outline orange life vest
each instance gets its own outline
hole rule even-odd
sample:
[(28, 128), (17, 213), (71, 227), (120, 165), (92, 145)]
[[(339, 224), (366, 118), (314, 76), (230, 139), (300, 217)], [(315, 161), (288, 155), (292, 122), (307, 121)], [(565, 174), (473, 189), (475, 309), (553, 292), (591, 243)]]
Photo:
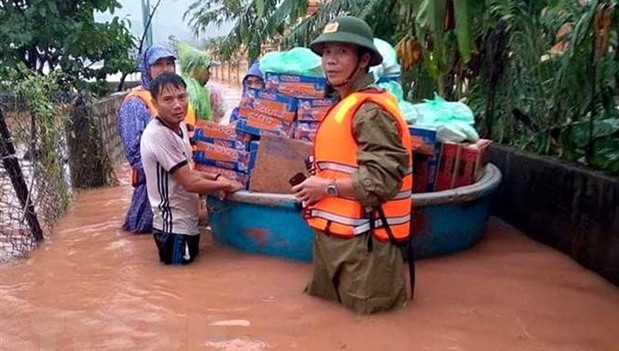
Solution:
[[(345, 98), (330, 110), (322, 122), (315, 137), (314, 156), (314, 166), (317, 176), (329, 179), (347, 179), (358, 169), (357, 156), (358, 146), (353, 133), (353, 118), (363, 103), (372, 102), (383, 108), (397, 122), (402, 146), (412, 145), (408, 129), (395, 98), (387, 92), (355, 92)], [(377, 208), (366, 208), (357, 200), (348, 198), (327, 196), (307, 209), (305, 216), (308, 223), (312, 228), (343, 238), (351, 238), (372, 230), (375, 237), (381, 242), (391, 240)], [(385, 217), (395, 242), (405, 242), (410, 234), (410, 217), (412, 202), (412, 157), (409, 150), (409, 170), (403, 179), (398, 193), (395, 197), (381, 205)], [(370, 219), (374, 222), (372, 227)]]

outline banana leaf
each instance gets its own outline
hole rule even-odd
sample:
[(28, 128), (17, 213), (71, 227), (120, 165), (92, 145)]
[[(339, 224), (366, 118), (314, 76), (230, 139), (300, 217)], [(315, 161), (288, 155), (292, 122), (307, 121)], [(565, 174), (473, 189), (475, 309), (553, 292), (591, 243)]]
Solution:
[(469, 0), (454, 0), (454, 6), (455, 28), (459, 51), (464, 63), (468, 63), (471, 58), (472, 48), (471, 29), (469, 21)]

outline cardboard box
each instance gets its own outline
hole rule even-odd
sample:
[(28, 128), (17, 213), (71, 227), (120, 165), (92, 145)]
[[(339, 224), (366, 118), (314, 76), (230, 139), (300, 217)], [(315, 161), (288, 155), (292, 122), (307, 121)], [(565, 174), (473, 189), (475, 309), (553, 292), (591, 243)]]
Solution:
[(321, 77), (312, 77), (283, 74), (267, 72), (265, 75), (265, 89), (273, 91), (277, 91), (282, 94), (292, 97), (299, 98), (324, 98), (326, 90), (326, 80)]
[(195, 129), (194, 136), (194, 140), (200, 140), (200, 138), (209, 138), (223, 140), (237, 140), (247, 142), (250, 140), (250, 136), (244, 133), (237, 131), (235, 127), (230, 125), (221, 125), (217, 123), (213, 122), (206, 122), (199, 127)]
[(249, 153), (245, 151), (218, 145), (201, 141), (196, 142), (196, 150), (202, 151), (205, 158), (209, 158), (213, 160), (220, 161), (232, 162), (249, 163)]
[(435, 191), (440, 191), (455, 188), (456, 180), (459, 165), (462, 146), (461, 144), (449, 142), (443, 142), (441, 149), (441, 154), (435, 187)]
[(493, 141), (485, 139), (481, 139), (475, 143), (463, 146), (461, 153), (457, 179), (456, 180), (456, 187), (465, 186), (473, 184), (480, 179), (483, 174), (483, 169), (487, 163), (487, 149)]
[(433, 129), (416, 127), (409, 126), (409, 132), (411, 136), (411, 142), (412, 152), (430, 156), (435, 154), (440, 150), (440, 146), (437, 146), (437, 131)]
[(248, 174), (250, 174), (251, 175), (255, 167), (257, 156), (257, 154), (260, 142), (258, 141), (252, 141), (250, 144), (249, 148), (249, 152), (250, 156), (249, 155)]
[(417, 153), (413, 153), (413, 193), (422, 193), (434, 191), (436, 182), (440, 151), (431, 156)]
[(229, 140), (212, 138), (194, 134), (194, 139), (196, 143), (201, 142), (213, 144), (221, 146), (238, 150), (247, 150), (249, 143), (245, 141), (237, 140)]
[(430, 156), (419, 154), (413, 153), (413, 184), (412, 193), (423, 193), (428, 192), (429, 176), (429, 169), (428, 160)]
[(316, 133), (321, 122), (315, 122), (297, 121), (295, 125), (294, 133), (293, 134), (293, 138), (295, 139), (312, 142), (315, 140)]
[(215, 160), (211, 158), (205, 156), (204, 151), (200, 150), (196, 150), (194, 156), (194, 161), (196, 165), (212, 166), (215, 167), (246, 173), (248, 172), (248, 162), (229, 161), (225, 161)]
[(438, 173), (439, 164), (441, 156), (441, 151), (439, 142), (437, 145), (437, 150), (433, 155), (428, 157), (427, 161), (428, 173), (428, 181), (426, 189), (426, 192), (430, 192), (435, 191), (436, 184)]
[(297, 99), (297, 120), (301, 121), (316, 122), (320, 122), (326, 115), (329, 110), (337, 103), (337, 99), (325, 98), (321, 99)]
[(267, 131), (279, 135), (289, 136), (292, 134), (294, 127), (293, 123), (287, 122), (279, 118), (270, 116), (256, 111), (246, 107), (240, 107), (239, 110), (240, 117), (246, 121), (239, 124), (237, 121), (237, 130), (241, 124), (241, 128), (247, 127), (249, 128), (242, 129), (245, 133), (262, 135), (261, 131)]
[(240, 183), (244, 185), (245, 188), (247, 188), (248, 184), (249, 175), (245, 173), (227, 169), (199, 164), (196, 164), (195, 170), (206, 172), (212, 174), (220, 174), (225, 177), (229, 179), (235, 180)]
[(246, 94), (242, 98), (239, 106), (241, 109), (245, 108), (270, 117), (276, 117), (284, 121), (291, 123), (295, 121), (297, 108), (297, 100), (295, 99), (276, 92), (248, 89)]
[(293, 192), (288, 180), (298, 172), (306, 172), (305, 163), (306, 158), (312, 154), (313, 148), (311, 143), (298, 140), (270, 135), (262, 135), (257, 154), (256, 163), (251, 176), (249, 190), (256, 192), (261, 192), (285, 194)]

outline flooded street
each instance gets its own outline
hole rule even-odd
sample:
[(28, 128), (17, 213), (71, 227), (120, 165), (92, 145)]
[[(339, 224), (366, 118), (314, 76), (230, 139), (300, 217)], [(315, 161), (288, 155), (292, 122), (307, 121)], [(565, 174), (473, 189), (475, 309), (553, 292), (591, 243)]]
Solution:
[(186, 267), (171, 267), (160, 264), (150, 235), (134, 236), (119, 230), (131, 189), (126, 183), (119, 187), (87, 191), (77, 194), (73, 207), (58, 226), (54, 238), (33, 252), (29, 258), (0, 268), (2, 350), (380, 350), (616, 350), (619, 345), (619, 290), (564, 256), (526, 238), (498, 220), (492, 220), (485, 237), (473, 250), (453, 256), (420, 261), (418, 265), (418, 289), (414, 303), (401, 311), (369, 317), (358, 316), (337, 305), (304, 295), (302, 291), (311, 266), (267, 257), (251, 256), (217, 245), (206, 234), (201, 244), (201, 255), (194, 264)]
[(367, 351), (417, 350), (610, 351), (619, 350), (619, 289), (560, 253), (535, 242), (498, 220), (491, 220), (484, 239), (470, 251), (451, 256), (418, 261), (416, 300), (404, 310), (373, 316), (359, 316), (335, 304), (307, 296), (302, 291), (310, 271), (310, 265), (261, 256), (252, 256), (218, 245), (206, 233), (201, 240), (201, 254), (192, 265), (184, 267), (163, 266), (159, 261), (151, 235), (132, 235), (120, 229), (132, 193), (127, 177), (129, 170), (125, 165), (119, 172), (121, 186), (78, 192), (70, 210), (56, 227), (53, 237), (24, 259), (0, 267), (0, 350), (215, 350), (238, 351), (281, 350), (344, 350)]

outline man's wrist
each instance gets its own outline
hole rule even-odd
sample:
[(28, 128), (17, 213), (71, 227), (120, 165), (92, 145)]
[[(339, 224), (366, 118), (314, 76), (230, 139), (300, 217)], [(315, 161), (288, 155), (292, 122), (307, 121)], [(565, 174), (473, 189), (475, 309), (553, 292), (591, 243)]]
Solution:
[(331, 179), (325, 188), (325, 192), (328, 196), (332, 197), (336, 197), (339, 196), (339, 189), (337, 185), (337, 181), (335, 179)]

